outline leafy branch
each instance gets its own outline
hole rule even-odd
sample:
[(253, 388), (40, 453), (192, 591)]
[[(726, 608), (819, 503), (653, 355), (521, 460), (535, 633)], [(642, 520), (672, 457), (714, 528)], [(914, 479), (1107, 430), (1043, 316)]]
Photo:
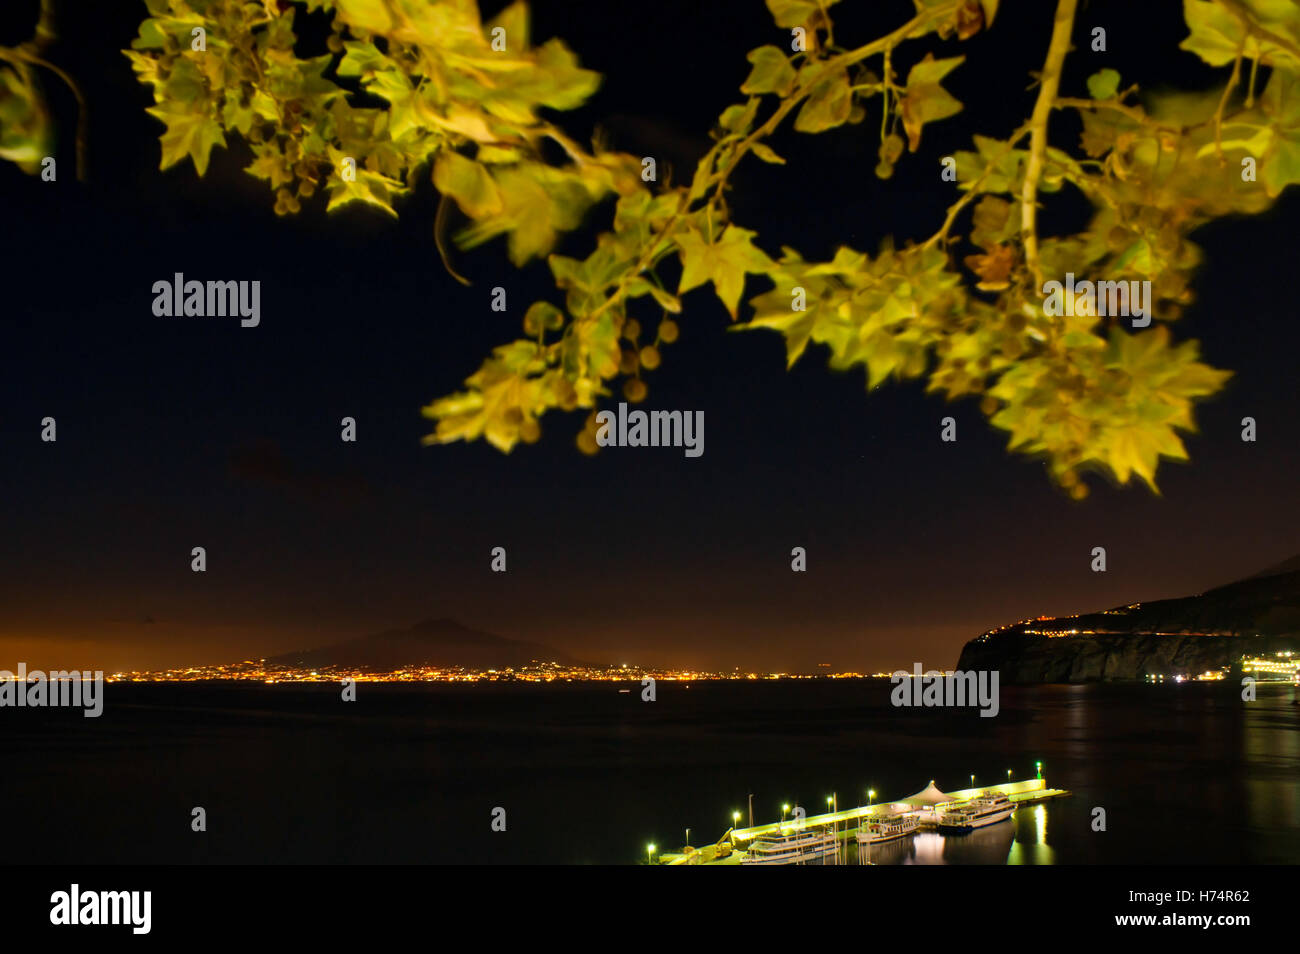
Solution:
[[(774, 258), (730, 214), (727, 198), (742, 159), (787, 165), (771, 143), (792, 117), (793, 133), (815, 135), (862, 123), (879, 108), (878, 179), (920, 149), (924, 128), (964, 109), (945, 84), (965, 56), (912, 55), (919, 42), (967, 41), (993, 26), (998, 0), (914, 0), (915, 15), (869, 42), (840, 48), (830, 15), (838, 0), (765, 0), (791, 49), (769, 44), (750, 51), (742, 101), (725, 109), (688, 183), (659, 182), (643, 158), (578, 143), (548, 116), (583, 105), (600, 83), (559, 40), (533, 45), (523, 1), (484, 23), (473, 0), (145, 0), (149, 13), (125, 56), (154, 96), (163, 170), (188, 159), (203, 176), (213, 150), (241, 138), (253, 153), (247, 171), (270, 186), (278, 215), (295, 214), (321, 190), (329, 212), (358, 202), (391, 214), (423, 174), (441, 195), (434, 231), (437, 250), (448, 262), (446, 232), (464, 250), (501, 237), (515, 266), (545, 258), (563, 302), (535, 301), (523, 313), (523, 337), (496, 348), (460, 390), (423, 408), (436, 427), (428, 442), (485, 439), (503, 451), (541, 438), (540, 419), (551, 410), (592, 410), (617, 389), (633, 403), (647, 397), (645, 377), (679, 338), (687, 293), (709, 283), (738, 329), (781, 333), (790, 364), (816, 344), (835, 371), (862, 367), (869, 389), (892, 379), (918, 379), (949, 400), (971, 396), (1014, 451), (1037, 456), (1070, 495), (1084, 496), (1088, 470), (1153, 487), (1159, 460), (1187, 458), (1180, 434), (1194, 431), (1193, 404), (1219, 391), (1228, 375), (1199, 361), (1196, 341), (1174, 342), (1169, 327), (1193, 300), (1190, 283), (1203, 258), (1191, 235), (1221, 216), (1259, 213), (1300, 177), (1300, 6), (1264, 0), (1186, 0), (1184, 49), (1230, 75), (1207, 96), (1123, 88), (1118, 71), (1104, 68), (1087, 80), (1087, 94), (1060, 90), (1078, 0), (1058, 0), (1032, 111), (1006, 139), (975, 134), (972, 148), (944, 158), (944, 177), (960, 190), (935, 232), (918, 243), (887, 238), (873, 255), (841, 245), (829, 261), (811, 262), (787, 246)], [(33, 71), (48, 68), (75, 90), (82, 129), (85, 105), (73, 82), (42, 55), (54, 33), (47, 0), (33, 41), (0, 53), (0, 155), (33, 170), (51, 128)], [(1065, 190), (1080, 194), (1094, 210), (1086, 227), (1070, 235), (1042, 235), (1038, 212)], [(612, 198), (612, 219), (583, 260), (553, 253), (560, 236), (583, 226)], [(301, 11), (329, 21), (325, 47), (306, 52), (293, 24)], [(1051, 139), (1052, 111), (1077, 112), (1084, 131), (1072, 148)], [(741, 298), (755, 277), (768, 285), (740, 316)], [(577, 444), (594, 454), (594, 413)], [(676, 289), (659, 272), (680, 266)], [(643, 327), (647, 306), (659, 312), (652, 330)], [(1066, 302), (1066, 277), (1078, 281)]]

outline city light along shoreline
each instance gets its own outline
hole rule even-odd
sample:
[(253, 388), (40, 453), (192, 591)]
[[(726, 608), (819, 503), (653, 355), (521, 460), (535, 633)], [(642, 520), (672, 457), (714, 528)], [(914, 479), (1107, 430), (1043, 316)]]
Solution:
[(265, 666), (265, 660), (248, 660), (233, 664), (212, 665), (156, 670), (120, 670), (105, 675), (106, 681), (152, 683), (204, 682), (332, 683), (347, 679), (363, 682), (414, 683), (516, 682), (642, 682), (646, 680), (681, 683), (700, 682), (842, 679), (890, 679), (890, 672), (867, 673), (852, 671), (811, 673), (744, 670), (722, 671), (641, 667), (628, 665), (602, 667), (566, 665), (552, 662), (496, 669), (447, 666), (414, 666), (393, 670), (345, 667), (322, 667), (311, 670)]

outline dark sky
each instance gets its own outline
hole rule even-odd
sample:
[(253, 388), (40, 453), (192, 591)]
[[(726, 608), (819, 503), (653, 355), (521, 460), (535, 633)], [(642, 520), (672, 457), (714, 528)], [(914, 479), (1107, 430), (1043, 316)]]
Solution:
[[(542, 441), (504, 456), (484, 443), (423, 448), (421, 405), (455, 389), (493, 347), (519, 336), (523, 308), (553, 291), (544, 263), (514, 271), (500, 241), (456, 257), (475, 285), (466, 289), (446, 276), (431, 239), (436, 197), (428, 183), (401, 205), (399, 223), (359, 209), (328, 217), (319, 199), (295, 219), (276, 218), (269, 189), (243, 172), (245, 149), (217, 150), (202, 180), (188, 162), (160, 174), (156, 123), (120, 49), (131, 41), (144, 4), (64, 4), (54, 58), (82, 80), (91, 104), (91, 183), (73, 181), (71, 99), (53, 89), (61, 127), (60, 181), (47, 184), (0, 163), (6, 291), (0, 338), (0, 665), (114, 667), (232, 661), (447, 615), (503, 635), (546, 641), (587, 658), (740, 667), (953, 665), (964, 640), (1010, 620), (1184, 594), (1248, 574), (1300, 551), (1298, 539), (1294, 194), (1265, 216), (1217, 224), (1197, 235), (1208, 257), (1178, 336), (1200, 338), (1208, 362), (1237, 372), (1224, 394), (1200, 407), (1191, 463), (1161, 467), (1161, 496), (1092, 479), (1092, 497), (1077, 504), (1051, 486), (1038, 462), (1010, 454), (971, 401), (948, 406), (913, 382), (866, 392), (862, 372), (832, 374), (815, 346), (790, 373), (778, 334), (728, 334), (726, 313), (708, 288), (687, 295), (680, 342), (667, 350), (644, 407), (704, 410), (706, 454), (612, 448), (589, 460), (573, 447), (582, 414), (544, 417)], [(886, 183), (873, 177), (879, 120), (812, 137), (785, 132), (773, 144), (790, 162), (781, 169), (747, 161), (734, 179), (733, 214), (773, 254), (784, 243), (820, 259), (842, 242), (873, 253), (881, 236), (928, 237), (956, 192), (937, 178), (938, 156), (969, 145), (972, 132), (1005, 135), (1032, 109), (1029, 72), (1040, 68), (1054, 4), (1006, 1), (993, 30), (966, 43), (912, 45), (904, 63), (927, 51), (969, 58), (947, 81), (967, 112), (926, 129), (922, 148)], [(746, 50), (783, 39), (760, 1), (661, 0), (650, 9), (566, 0), (535, 4), (534, 40), (559, 34), (606, 82), (589, 107), (560, 121), (580, 137), (602, 122), (626, 152), (677, 156), (681, 168), (747, 73)], [(1081, 10), (1063, 93), (1080, 95), (1086, 75), (1106, 65), (1145, 85), (1207, 86), (1215, 74), (1176, 46), (1185, 34), (1179, 2), (1095, 2)], [(262, 325), (244, 330), (233, 320), (154, 318), (151, 285), (180, 271), (196, 279), (261, 279)], [(846, 3), (836, 8), (837, 40), (856, 46), (905, 21), (911, 3)], [(1094, 24), (1108, 28), (1109, 53), (1093, 54), (1082, 40)], [(561, 250), (585, 257), (595, 231), (570, 236)], [(510, 554), (507, 574), (489, 572), (489, 550), (499, 544)], [(510, 314), (489, 310), (490, 287), (508, 288)], [(17, 3), (4, 43), (31, 32)], [(1239, 441), (1241, 416), (1259, 419), (1259, 443)], [(957, 417), (960, 441), (940, 443), (938, 420)], [(338, 440), (343, 415), (359, 420), (358, 444)], [(208, 573), (190, 572), (190, 547), (207, 547)], [(809, 572), (791, 573), (790, 549), (807, 547)], [(58, 443), (39, 441), (39, 421), (57, 417)], [(1090, 572), (1090, 549), (1103, 545), (1110, 571)], [(607, 206), (591, 222), (607, 228)]]

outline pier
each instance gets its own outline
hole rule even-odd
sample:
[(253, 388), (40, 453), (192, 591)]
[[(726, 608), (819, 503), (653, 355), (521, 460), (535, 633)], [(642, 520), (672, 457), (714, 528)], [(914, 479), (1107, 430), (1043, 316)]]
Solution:
[(716, 844), (674, 853), (659, 853), (656, 863), (666, 865), (723, 864), (739, 864), (739, 854), (747, 844), (762, 836), (795, 829), (820, 828), (835, 829), (839, 837), (846, 840), (858, 831), (862, 819), (872, 815), (909, 810), (923, 812), (921, 830), (934, 829), (934, 823), (925, 818), (926, 811), (932, 814), (936, 805), (965, 801), (986, 792), (996, 792), (1006, 795), (1016, 808), (1070, 795), (1068, 791), (1048, 787), (1045, 778), (1036, 778), (944, 792), (937, 789), (932, 781), (920, 792), (904, 798), (815, 815), (808, 815), (800, 822), (788, 818), (781, 821), (730, 830)]

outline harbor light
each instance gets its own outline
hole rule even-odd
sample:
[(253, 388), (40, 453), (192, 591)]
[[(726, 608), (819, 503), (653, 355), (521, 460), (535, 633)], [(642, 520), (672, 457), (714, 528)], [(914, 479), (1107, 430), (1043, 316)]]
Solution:
[(733, 826), (738, 825), (740, 814), (738, 811), (733, 811), (732, 815), (733, 819)]
[(1041, 771), (1042, 767), (1042, 761), (1036, 761), (1035, 766), (1036, 766), (1037, 776), (1040, 780), (1042, 777)]
[(971, 773), (970, 779), (971, 783), (971, 787), (974, 788), (975, 786), (975, 775)]
[(782, 805), (781, 809), (782, 813), (781, 818), (782, 823), (784, 822), (786, 814), (789, 812), (790, 808), (789, 804), (787, 803)]
[(1008, 782), (1010, 782), (1012, 777), (1012, 770), (1008, 768), (1007, 773)]
[(647, 844), (647, 864), (653, 864), (652, 857), (654, 851), (656, 847), (654, 844)]

